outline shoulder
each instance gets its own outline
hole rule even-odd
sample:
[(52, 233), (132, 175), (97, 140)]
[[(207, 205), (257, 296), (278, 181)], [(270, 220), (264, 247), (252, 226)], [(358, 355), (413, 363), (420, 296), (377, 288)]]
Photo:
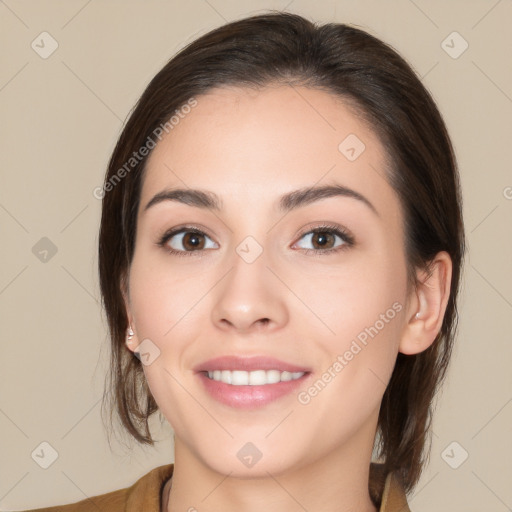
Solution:
[(172, 475), (174, 465), (170, 464), (157, 467), (137, 480), (134, 484), (129, 487), (104, 494), (88, 498), (74, 503), (44, 508), (26, 510), (21, 512), (104, 512), (139, 512), (143, 510), (146, 512), (160, 512), (161, 498), (161, 491), (166, 482)]

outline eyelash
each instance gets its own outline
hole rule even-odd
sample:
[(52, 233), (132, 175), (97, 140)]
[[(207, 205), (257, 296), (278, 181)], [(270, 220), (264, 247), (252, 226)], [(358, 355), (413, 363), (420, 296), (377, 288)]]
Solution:
[[(344, 243), (337, 247), (329, 249), (300, 249), (306, 254), (313, 254), (315, 256), (321, 256), (333, 254), (348, 248), (354, 246), (355, 241), (352, 235), (346, 230), (340, 226), (327, 224), (323, 224), (313, 228), (309, 228), (300, 234), (298, 240), (302, 239), (306, 235), (312, 233), (329, 233), (338, 236)], [(198, 227), (188, 225), (175, 228), (165, 232), (156, 243), (158, 246), (163, 248), (170, 254), (178, 256), (191, 256), (195, 253), (199, 253), (200, 258), (206, 250), (188, 251), (179, 251), (166, 246), (167, 242), (175, 235), (183, 233), (192, 233), (207, 236), (209, 236)]]

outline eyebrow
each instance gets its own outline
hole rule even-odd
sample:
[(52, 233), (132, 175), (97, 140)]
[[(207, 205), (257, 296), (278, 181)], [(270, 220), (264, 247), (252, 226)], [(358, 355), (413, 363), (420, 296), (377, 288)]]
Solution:
[[(365, 197), (361, 194), (347, 187), (339, 185), (325, 185), (327, 186), (308, 187), (296, 190), (285, 194), (278, 199), (278, 207), (281, 212), (289, 212), (322, 199), (339, 196), (356, 199), (364, 204), (374, 213), (378, 216), (380, 216), (373, 204)], [(167, 201), (175, 201), (184, 204), (214, 211), (221, 212), (223, 208), (222, 200), (214, 192), (194, 189), (168, 189), (157, 193), (147, 204), (144, 209), (144, 212), (157, 204)]]

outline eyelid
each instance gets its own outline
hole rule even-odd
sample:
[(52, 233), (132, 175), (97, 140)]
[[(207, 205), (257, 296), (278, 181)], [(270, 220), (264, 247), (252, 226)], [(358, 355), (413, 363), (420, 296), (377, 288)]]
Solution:
[(181, 225), (178, 225), (165, 231), (159, 238), (160, 242), (164, 238), (176, 234), (180, 232), (187, 231), (196, 232), (207, 235), (211, 238), (213, 238), (211, 234), (209, 234), (209, 230), (205, 227), (199, 224), (185, 224)]

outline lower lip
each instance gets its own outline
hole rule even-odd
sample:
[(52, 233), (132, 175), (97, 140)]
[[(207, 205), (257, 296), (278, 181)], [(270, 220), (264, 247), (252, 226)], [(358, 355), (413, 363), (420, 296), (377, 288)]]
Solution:
[(237, 408), (252, 409), (262, 407), (291, 393), (303, 385), (305, 380), (310, 374), (306, 373), (298, 379), (271, 384), (261, 385), (232, 385), (211, 379), (202, 372), (197, 373), (197, 374), (208, 392), (214, 399), (226, 405)]

